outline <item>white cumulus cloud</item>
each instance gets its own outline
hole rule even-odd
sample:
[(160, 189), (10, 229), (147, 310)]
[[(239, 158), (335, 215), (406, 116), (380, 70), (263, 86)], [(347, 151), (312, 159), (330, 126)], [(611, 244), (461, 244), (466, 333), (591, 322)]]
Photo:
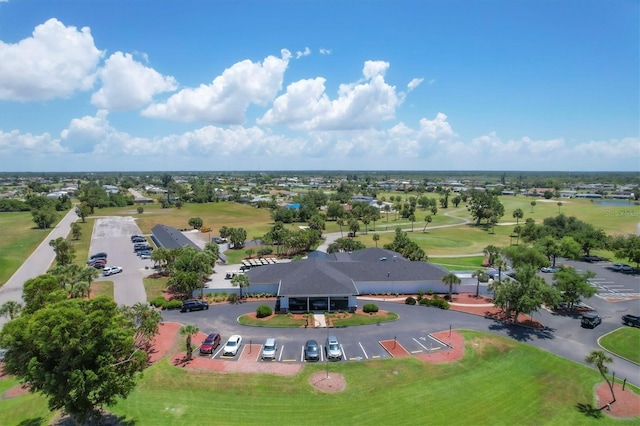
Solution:
[(85, 27), (80, 30), (73, 26), (66, 26), (53, 17), (35, 28), (31, 36), (11, 45), (0, 41), (0, 99), (20, 101), (44, 100), (67, 97), (79, 90), (90, 90), (93, 84), (98, 63), (103, 54), (94, 44), (89, 28)]
[(282, 49), (280, 57), (268, 56), (261, 62), (253, 62), (249, 60), (244, 60), (233, 65), (213, 80), (211, 84), (193, 88), (184, 89), (173, 95), (166, 102), (152, 104), (143, 111), (144, 116), (187, 122), (199, 121), (226, 124), (241, 124), (244, 120), (244, 114), (250, 104), (265, 105), (272, 101), (282, 86), (283, 77), (292, 54), (287, 50)]
[(362, 71), (364, 78), (358, 82), (339, 85), (338, 98), (331, 100), (325, 92), (325, 78), (318, 78), (310, 80), (302, 80), (291, 84), (287, 87), (286, 92), (275, 100), (271, 109), (264, 114), (262, 118), (258, 120), (258, 124), (287, 124), (296, 129), (317, 130), (343, 130), (364, 129), (378, 126), (381, 122), (394, 118), (396, 109), (404, 101), (404, 93), (396, 93), (396, 88), (386, 83), (384, 79), (384, 75), (390, 64), (382, 61), (366, 61)]
[(145, 66), (139, 62), (134, 60), (131, 54), (125, 54), (121, 52), (116, 52), (107, 59), (104, 66), (98, 73), (103, 86), (92, 95), (91, 102), (98, 107), (113, 110), (126, 110), (139, 108), (151, 102), (154, 95), (161, 93), (175, 90), (178, 86), (176, 81), (172, 76), (165, 77), (153, 69)]

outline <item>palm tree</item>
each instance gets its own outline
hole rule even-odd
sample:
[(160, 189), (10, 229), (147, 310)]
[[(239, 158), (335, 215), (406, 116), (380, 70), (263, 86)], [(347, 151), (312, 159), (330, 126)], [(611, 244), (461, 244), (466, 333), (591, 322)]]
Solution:
[(523, 209), (518, 208), (516, 209), (515, 209), (513, 213), (513, 217), (516, 218), (517, 223), (515, 224), (519, 224), (519, 220), (523, 218), (524, 214), (522, 210)]
[(504, 268), (506, 266), (506, 262), (500, 257), (496, 258), (498, 259), (495, 259), (493, 264), (496, 269), (498, 270), (498, 282), (500, 285), (501, 281), (501, 272)]
[(343, 237), (343, 232), (342, 228), (345, 224), (344, 219), (342, 218), (338, 218), (336, 222), (339, 227), (340, 227), (341, 237), (342, 239)]
[(558, 214), (560, 214), (561, 210), (561, 206), (564, 204), (560, 201), (557, 203), (558, 209)]
[(391, 208), (389, 204), (385, 204), (383, 208), (386, 214), (386, 220), (388, 224), (389, 218), (389, 213), (391, 210)]
[(519, 239), (522, 229), (523, 228), (519, 225), (517, 225), (514, 227), (514, 231), (513, 231), (516, 236), (517, 240), (516, 241), (516, 245), (519, 245)]
[(409, 215), (408, 219), (409, 219), (412, 225), (411, 231), (413, 232), (414, 230), (414, 223), (416, 219), (416, 218), (414, 214), (410, 214), (412, 215)]
[(612, 396), (612, 402), (616, 401), (612, 382), (610, 382), (606, 375), (608, 369), (605, 363), (610, 363), (613, 361), (612, 358), (605, 354), (605, 352), (600, 350), (594, 350), (588, 354), (585, 358), (585, 362), (595, 365), (598, 369), (600, 373), (607, 383), (610, 389)]
[(357, 232), (360, 230), (360, 227), (357, 219), (351, 219), (351, 221), (349, 223), (349, 228), (352, 233), (352, 236), (355, 237)]
[(534, 208), (536, 205), (537, 204), (535, 200), (534, 200), (530, 202), (531, 208), (531, 213), (535, 212), (534, 211)]
[(431, 215), (427, 215), (424, 220), (425, 221), (425, 225), (423, 229), (423, 234), (426, 230), (426, 226), (427, 228), (428, 224), (432, 222), (432, 217)]
[(373, 240), (375, 243), (377, 249), (378, 246), (378, 242), (380, 238), (379, 234), (375, 233), (373, 235)]
[(477, 279), (476, 298), (480, 297), (479, 296), (479, 286), (481, 281), (485, 282), (487, 280), (487, 276), (485, 272), (483, 270), (479, 269), (472, 274), (472, 277), (476, 277)]
[(192, 359), (192, 353), (193, 349), (191, 345), (191, 340), (193, 335), (198, 333), (200, 330), (196, 325), (188, 324), (181, 327), (179, 331), (180, 335), (186, 336), (185, 345), (187, 357), (188, 361)]
[(240, 291), (240, 299), (244, 298), (243, 297), (243, 288), (249, 287), (250, 283), (248, 278), (246, 275), (242, 274), (237, 274), (239, 275), (236, 275), (232, 278), (231, 283), (234, 287), (239, 287)]
[(6, 302), (0, 306), (0, 317), (5, 316), (9, 318), (9, 320), (13, 320), (19, 316), (22, 309), (22, 305), (15, 301), (10, 301)]
[(442, 280), (443, 283), (449, 286), (449, 299), (447, 300), (451, 301), (452, 297), (452, 295), (453, 285), (457, 285), (461, 283), (461, 281), (459, 277), (453, 273), (449, 273), (443, 277)]
[(365, 234), (368, 234), (368, 224), (370, 223), (371, 219), (369, 215), (365, 215), (362, 217), (362, 221), (365, 226)]

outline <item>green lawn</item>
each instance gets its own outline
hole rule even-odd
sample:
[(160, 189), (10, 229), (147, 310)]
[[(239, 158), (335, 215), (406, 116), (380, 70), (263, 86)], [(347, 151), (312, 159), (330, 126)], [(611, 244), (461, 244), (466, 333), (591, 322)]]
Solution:
[(470, 257), (457, 257), (445, 258), (431, 257), (428, 259), (430, 263), (436, 264), (442, 266), (448, 270), (454, 271), (461, 270), (471, 270), (484, 269), (482, 263), (485, 258), (484, 256), (474, 256)]
[(462, 361), (449, 364), (429, 364), (414, 358), (330, 364), (330, 373), (342, 373), (348, 382), (345, 392), (330, 394), (319, 393), (307, 382), (311, 375), (326, 368), (324, 364), (306, 365), (302, 373), (295, 376), (282, 376), (267, 374), (221, 374), (173, 367), (165, 360), (147, 370), (139, 384), (129, 398), (112, 408), (113, 412), (138, 425), (186, 425), (206, 422), (209, 418), (213, 423), (253, 424), (287, 424), (328, 425), (349, 423), (354, 424), (382, 424), (391, 421), (397, 424), (468, 424), (541, 425), (637, 424), (637, 420), (592, 419), (579, 410), (579, 404), (595, 404), (593, 386), (602, 380), (600, 375), (594, 370), (529, 346), (486, 334), (464, 331), (468, 341), (467, 354)]
[(634, 362), (640, 365), (640, 328), (626, 327), (622, 327), (600, 338), (599, 342), (602, 347), (609, 351)]
[(263, 320), (257, 319), (247, 315), (242, 315), (238, 320), (239, 324), (263, 327), (300, 327), (304, 326), (306, 320), (297, 318), (291, 317), (287, 315), (272, 315), (269, 319)]
[(0, 215), (0, 245), (0, 286), (4, 285), (7, 281), (20, 266), (46, 237), (52, 229), (43, 230), (36, 228), (30, 212), (1, 212)]
[(144, 285), (147, 297), (147, 300), (151, 300), (157, 297), (163, 296), (163, 291), (167, 289), (168, 283), (168, 277), (152, 277), (148, 276), (143, 279), (143, 285)]
[(93, 282), (91, 286), (93, 297), (107, 296), (109, 298), (113, 300), (114, 298), (114, 285), (113, 281), (101, 281), (97, 282)]

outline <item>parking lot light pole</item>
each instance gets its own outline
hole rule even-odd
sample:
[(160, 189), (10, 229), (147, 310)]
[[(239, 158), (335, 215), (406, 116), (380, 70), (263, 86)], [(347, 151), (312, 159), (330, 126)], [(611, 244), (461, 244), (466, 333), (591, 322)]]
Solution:
[(329, 365), (328, 350), (326, 347), (326, 346), (328, 343), (329, 332), (329, 328), (328, 325), (325, 324), (325, 326), (327, 330), (327, 339), (325, 343), (325, 348), (326, 374), (326, 379), (329, 379)]

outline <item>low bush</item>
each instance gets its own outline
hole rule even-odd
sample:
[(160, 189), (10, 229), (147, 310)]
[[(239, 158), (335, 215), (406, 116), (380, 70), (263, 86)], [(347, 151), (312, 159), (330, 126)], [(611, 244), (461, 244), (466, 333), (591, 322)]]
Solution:
[(379, 308), (377, 305), (373, 304), (365, 304), (363, 307), (363, 312), (368, 313), (374, 313), (378, 312)]
[(163, 309), (168, 310), (176, 309), (180, 309), (182, 306), (182, 302), (179, 300), (169, 300), (171, 301), (166, 301), (163, 306)]
[(416, 303), (416, 299), (410, 296), (405, 299), (405, 304), (410, 305), (415, 305)]
[(257, 253), (258, 256), (262, 256), (269, 255), (273, 253), (273, 249), (271, 248), (262, 248), (258, 250)]
[(232, 293), (227, 296), (227, 301), (231, 303), (236, 303), (238, 299), (238, 295), (234, 293)]
[(264, 318), (272, 315), (273, 312), (271, 307), (267, 305), (261, 305), (256, 309), (256, 314), (257, 318)]
[(160, 308), (164, 307), (166, 301), (164, 297), (163, 296), (159, 296), (154, 298), (148, 303), (157, 308), (160, 307)]

